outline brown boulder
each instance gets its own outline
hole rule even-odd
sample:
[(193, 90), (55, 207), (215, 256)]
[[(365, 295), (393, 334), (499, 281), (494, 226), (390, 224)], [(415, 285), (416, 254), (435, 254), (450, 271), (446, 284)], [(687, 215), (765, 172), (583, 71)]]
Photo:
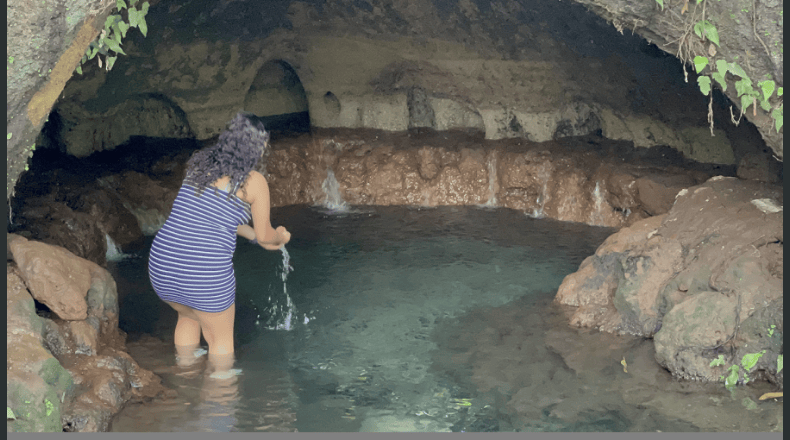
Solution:
[[(626, 333), (655, 338), (656, 359), (677, 377), (717, 381), (728, 365), (739, 364), (744, 354), (766, 351), (749, 376), (764, 378), (781, 386), (782, 374), (777, 371), (776, 361), (782, 350), (781, 336), (773, 337), (782, 326), (783, 293), (782, 248), (783, 237), (782, 188), (733, 178), (715, 177), (700, 185), (681, 190), (671, 210), (665, 215), (651, 218), (624, 229), (608, 238), (591, 257), (584, 261), (577, 272), (566, 277), (555, 299), (559, 303), (576, 308), (570, 318), (571, 324), (619, 333)], [(724, 355), (727, 366), (710, 368), (711, 360)]]
[(782, 170), (783, 163), (776, 160), (765, 154), (759, 154), (750, 153), (743, 156), (739, 162), (737, 168), (737, 176), (742, 179), (747, 180), (753, 180), (771, 183), (779, 183)]
[(636, 179), (636, 187), (639, 199), (643, 208), (651, 216), (659, 215), (667, 213), (675, 202), (675, 197), (681, 189), (696, 185), (692, 178), (686, 175), (665, 175), (651, 174)]
[(59, 317), (66, 320), (85, 320), (88, 315), (88, 306), (86, 300), (87, 293), (91, 286), (91, 272), (97, 265), (82, 258), (77, 257), (63, 248), (29, 240), (19, 237), (9, 243), (14, 260), (17, 264), (31, 294), (34, 298), (48, 307)]

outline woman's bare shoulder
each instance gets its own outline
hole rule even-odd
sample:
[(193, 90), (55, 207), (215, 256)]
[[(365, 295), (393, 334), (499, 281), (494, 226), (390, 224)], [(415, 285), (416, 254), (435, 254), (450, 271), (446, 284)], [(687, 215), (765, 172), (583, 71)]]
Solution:
[(264, 176), (257, 171), (254, 170), (250, 172), (243, 189), (246, 197), (242, 197), (248, 202), (251, 203), (259, 196), (265, 193), (268, 193), (268, 185)]

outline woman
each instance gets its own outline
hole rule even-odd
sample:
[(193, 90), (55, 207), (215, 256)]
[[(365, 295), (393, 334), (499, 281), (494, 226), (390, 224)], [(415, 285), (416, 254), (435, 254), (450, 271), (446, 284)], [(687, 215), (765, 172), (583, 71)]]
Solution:
[[(275, 230), (270, 223), (270, 202), (268, 184), (263, 175), (253, 169), (268, 153), (269, 134), (254, 116), (246, 113), (238, 113), (231, 122), (228, 129), (221, 134), (216, 145), (195, 153), (188, 162), (186, 177), (175, 200), (169, 217), (154, 239), (149, 258), (149, 274), (152, 285), (157, 295), (179, 313), (175, 333), (175, 345), (179, 356), (190, 356), (199, 346), (201, 333), (208, 344), (209, 359), (220, 357), (231, 358), (234, 352), (235, 278), (232, 261), (237, 235), (244, 237), (268, 250), (277, 250), (290, 241), (290, 234), (282, 225)], [(252, 220), (254, 228), (248, 224)]]

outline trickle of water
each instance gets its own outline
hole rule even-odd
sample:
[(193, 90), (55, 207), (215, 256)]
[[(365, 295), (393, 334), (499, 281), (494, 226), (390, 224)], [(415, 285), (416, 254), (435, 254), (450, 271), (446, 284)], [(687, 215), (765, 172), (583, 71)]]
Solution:
[(490, 207), (496, 207), (498, 203), (496, 197), (496, 157), (493, 151), (487, 164), (488, 168), (489, 176), (489, 198), (483, 206)]
[(287, 278), (287, 274), (293, 270), (293, 268), (290, 264), (290, 255), (284, 245), (281, 249), (283, 256), (283, 268), (282, 272), (281, 277), (284, 283), (286, 282)]
[(121, 250), (114, 241), (108, 234), (105, 234), (107, 248), (105, 257), (107, 261), (118, 261), (122, 260), (126, 257)]
[(348, 207), (340, 194), (339, 184), (332, 170), (328, 168), (327, 172), (327, 176), (322, 185), (322, 189), (325, 195), (324, 206), (332, 211), (347, 211)]
[(590, 225), (603, 225), (603, 216), (601, 211), (603, 203), (603, 198), (600, 186), (600, 182), (596, 182), (595, 188), (593, 192), (594, 208), (590, 215)]
[(532, 215), (529, 217), (540, 219), (545, 217), (545, 212), (544, 210), (546, 202), (549, 198), (548, 191), (548, 182), (550, 175), (545, 166), (541, 168), (539, 176), (543, 182), (541, 189), (541, 193), (537, 196), (536, 203), (540, 206), (536, 209), (534, 209)]

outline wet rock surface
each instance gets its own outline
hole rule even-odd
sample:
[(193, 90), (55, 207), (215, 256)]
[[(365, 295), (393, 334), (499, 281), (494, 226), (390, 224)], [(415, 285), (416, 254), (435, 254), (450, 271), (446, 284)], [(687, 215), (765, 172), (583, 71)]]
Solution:
[[(717, 380), (724, 367), (709, 367), (710, 361), (721, 354), (734, 361), (748, 351), (767, 350), (750, 377), (782, 385), (782, 373), (776, 374), (776, 358), (782, 348), (782, 212), (774, 212), (782, 203), (782, 191), (768, 170), (757, 181), (712, 175), (736, 175), (736, 167), (694, 163), (669, 147), (642, 149), (593, 135), (536, 144), (515, 138), (493, 141), (465, 132), (346, 130), (317, 130), (311, 135), (276, 137), (265, 171), (268, 175), (273, 205), (322, 204), (327, 200), (327, 179), (334, 175), (337, 194), (345, 203), (425, 206), (474, 204), (513, 208), (532, 216), (622, 228), (562, 284), (556, 300), (568, 306), (571, 324), (655, 339), (654, 358), (677, 377)], [(164, 396), (161, 383), (125, 355), (123, 336), (117, 329), (117, 300), (112, 279), (101, 267), (109, 236), (125, 250), (132, 250), (144, 234), (153, 234), (167, 215), (184, 175), (185, 163), (199, 143), (173, 145), (139, 138), (130, 148), (101, 153), (80, 161), (51, 149), (38, 156), (13, 202), (12, 228), (26, 237), (9, 236), (9, 255), (19, 260), (13, 265), (20, 281), (8, 288), (21, 298), (8, 325), (30, 317), (13, 338), (14, 350), (25, 360), (15, 360), (8, 380), (25, 384), (9, 388), (9, 398), (24, 415), (11, 423), (20, 430), (53, 430), (58, 416), (67, 431), (105, 430), (124, 402)], [(35, 287), (53, 277), (24, 278), (38, 272), (33, 262), (56, 257), (61, 265), (71, 264), (63, 289), (76, 291), (74, 300), (45, 299), (55, 290)], [(532, 414), (514, 389), (512, 411)], [(494, 429), (482, 418), (463, 422), (481, 429)], [(57, 223), (70, 227), (83, 235), (52, 229)], [(20, 393), (27, 388), (38, 390), (34, 401)], [(698, 322), (706, 326), (694, 334), (684, 330)], [(44, 372), (57, 379), (34, 383)], [(37, 412), (19, 402), (38, 401)], [(50, 243), (78, 251), (52, 250)], [(559, 408), (552, 417), (571, 414)], [(37, 315), (34, 299), (38, 294), (40, 305)], [(46, 410), (45, 398), (56, 409)], [(64, 403), (53, 403), (57, 393)]]
[[(781, 187), (755, 181), (745, 181), (735, 178), (715, 177), (702, 184), (680, 191), (674, 205), (667, 214), (649, 218), (622, 229), (607, 239), (592, 256), (587, 258), (576, 272), (566, 277), (556, 296), (557, 303), (573, 307), (569, 322), (575, 326), (595, 328), (605, 332), (633, 334), (654, 339), (656, 360), (679, 378), (718, 381), (729, 365), (739, 364), (744, 354), (765, 352), (749, 374), (782, 386), (783, 373), (777, 373), (777, 356), (782, 354), (783, 272), (780, 268), (783, 264), (783, 191)], [(711, 367), (710, 362), (722, 355), (727, 365)]]
[(107, 431), (111, 417), (127, 402), (149, 399), (165, 392), (158, 377), (141, 367), (125, 352), (125, 335), (118, 328), (118, 301), (115, 282), (106, 270), (94, 263), (76, 256), (62, 248), (8, 234), (9, 252), (13, 259), (7, 262), (7, 388), (8, 406), (15, 416), (8, 421), (8, 431), (25, 432), (56, 431), (96, 432)]

